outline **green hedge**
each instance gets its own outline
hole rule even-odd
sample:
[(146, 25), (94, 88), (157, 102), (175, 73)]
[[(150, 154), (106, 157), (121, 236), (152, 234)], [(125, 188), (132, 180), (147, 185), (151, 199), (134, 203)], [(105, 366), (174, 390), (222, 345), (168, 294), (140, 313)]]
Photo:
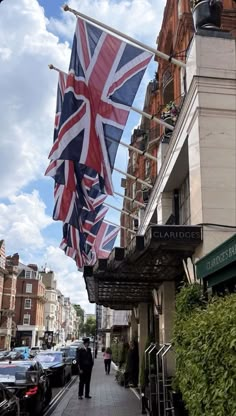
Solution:
[(174, 328), (174, 346), (176, 353), (176, 374), (175, 383), (181, 392), (190, 416), (236, 416), (236, 294), (229, 295), (223, 298), (214, 298), (210, 300), (208, 304), (203, 300), (201, 289), (198, 285), (193, 285), (182, 289), (176, 300), (176, 316)]
[(115, 364), (118, 365), (122, 365), (126, 363), (128, 348), (128, 344), (121, 341), (119, 341), (111, 344), (112, 355), (112, 359)]

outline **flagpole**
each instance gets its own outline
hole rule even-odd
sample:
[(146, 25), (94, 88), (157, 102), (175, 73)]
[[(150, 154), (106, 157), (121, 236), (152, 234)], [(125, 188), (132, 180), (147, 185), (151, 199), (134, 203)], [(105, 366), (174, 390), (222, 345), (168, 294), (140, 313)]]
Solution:
[[(147, 113), (143, 111), (136, 108), (136, 107), (130, 106), (132, 107), (128, 107), (128, 108), (150, 120), (152, 120), (158, 124), (162, 125), (172, 131), (174, 130), (174, 127), (171, 125), (160, 119), (159, 119), (153, 115)], [(51, 69), (55, 70), (59, 72), (63, 72), (52, 64), (49, 64), (48, 66), (50, 70)], [(146, 152), (145, 156), (151, 159), (156, 161), (157, 159), (151, 155), (147, 153)], [(122, 144), (128, 147), (128, 145), (124, 144), (121, 141), (120, 144)], [(141, 151), (140, 151), (139, 152), (143, 154), (145, 153)], [(110, 140), (112, 140), (111, 138)], [(134, 147), (133, 149), (135, 149)]]
[(111, 32), (118, 36), (123, 38), (139, 46), (143, 49), (148, 51), (159, 57), (172, 63), (178, 66), (185, 68), (186, 64), (182, 61), (180, 61), (166, 54), (148, 46), (137, 40), (109, 26), (94, 19), (75, 10), (71, 8), (66, 4), (62, 7), (64, 11), (69, 11), (75, 15), (80, 17), (84, 20), (88, 21), (98, 26), (102, 27), (102, 28)]
[(114, 194), (119, 196), (132, 202), (135, 203), (140, 206), (144, 208), (147, 206), (145, 204), (140, 202), (135, 199), (133, 199), (125, 195), (123, 195), (119, 193), (114, 191)]
[(131, 106), (130, 109), (131, 109), (136, 112), (149, 119), (150, 120), (152, 120), (159, 124), (160, 124), (166, 127), (170, 130), (173, 131), (174, 129), (175, 128), (171, 125), (160, 119), (159, 119), (153, 115), (151, 115), (143, 111)]
[(110, 204), (109, 205), (107, 202), (103, 204), (108, 207), (116, 210), (120, 212), (125, 214), (126, 215), (135, 219), (138, 219), (139, 221), (139, 217), (133, 214), (122, 209), (120, 209)]
[(113, 222), (109, 221), (106, 219), (105, 222), (112, 225), (116, 226), (122, 229), (126, 230), (131, 233), (134, 234), (136, 234), (136, 232), (128, 228), (117, 224)]
[(113, 170), (118, 172), (128, 177), (129, 178), (134, 180), (135, 181), (145, 185), (146, 186), (151, 189), (153, 188), (153, 186), (149, 184), (149, 183), (138, 178), (126, 172), (122, 171), (119, 169), (114, 167)]
[(117, 143), (122, 146), (128, 148), (130, 150), (134, 151), (139, 154), (148, 158), (155, 161), (156, 163), (158, 160), (158, 159), (147, 152), (145, 151), (143, 151), (131, 145), (125, 144), (127, 143), (120, 141), (119, 144), (116, 140), (109, 137), (106, 137), (106, 141), (107, 140), (111, 142)]

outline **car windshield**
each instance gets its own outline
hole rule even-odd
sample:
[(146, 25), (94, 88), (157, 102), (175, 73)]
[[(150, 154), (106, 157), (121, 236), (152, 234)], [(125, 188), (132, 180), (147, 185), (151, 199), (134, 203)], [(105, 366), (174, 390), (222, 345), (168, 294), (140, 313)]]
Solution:
[(76, 348), (61, 348), (60, 351), (67, 357), (75, 358), (76, 356)]
[(32, 347), (31, 350), (39, 350), (39, 347)]
[(69, 357), (75, 358), (76, 356), (77, 349), (75, 348), (70, 348), (69, 351)]
[(47, 353), (37, 354), (37, 360), (43, 363), (51, 363), (62, 362), (62, 354), (57, 352), (52, 352), (54, 353)]

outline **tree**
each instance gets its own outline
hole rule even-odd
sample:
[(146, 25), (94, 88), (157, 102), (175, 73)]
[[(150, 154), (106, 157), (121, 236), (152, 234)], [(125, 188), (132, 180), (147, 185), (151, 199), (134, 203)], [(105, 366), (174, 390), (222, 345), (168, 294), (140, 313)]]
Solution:
[(87, 336), (95, 336), (96, 332), (96, 321), (95, 317), (88, 317), (84, 325), (83, 326), (83, 333)]

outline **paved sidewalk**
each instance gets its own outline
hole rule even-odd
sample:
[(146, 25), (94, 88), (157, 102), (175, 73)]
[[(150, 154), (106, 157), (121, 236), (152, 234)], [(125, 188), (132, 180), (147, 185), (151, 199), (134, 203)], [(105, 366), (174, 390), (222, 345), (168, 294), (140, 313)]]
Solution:
[(53, 411), (52, 416), (131, 416), (137, 416), (141, 414), (141, 402), (132, 391), (123, 387), (119, 386), (115, 380), (115, 370), (111, 369), (110, 375), (105, 374), (103, 359), (102, 360), (101, 352), (95, 360), (92, 377), (90, 393), (93, 399), (88, 399), (78, 400), (78, 378), (77, 380), (68, 391), (57, 408)]

